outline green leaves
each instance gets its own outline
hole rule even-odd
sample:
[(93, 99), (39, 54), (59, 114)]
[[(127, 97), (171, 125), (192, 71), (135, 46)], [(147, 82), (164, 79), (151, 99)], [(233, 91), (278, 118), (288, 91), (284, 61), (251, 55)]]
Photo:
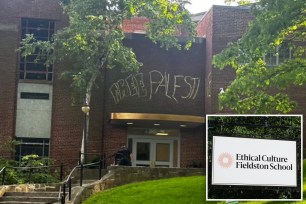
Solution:
[[(256, 18), (250, 24), (248, 31), (242, 37), (238, 42), (229, 44), (225, 50), (214, 56), (213, 63), (216, 67), (222, 69), (227, 66), (233, 67), (236, 72), (236, 78), (226, 90), (219, 98), (220, 102), (220, 108), (228, 108), (240, 113), (286, 113), (290, 112), (297, 106), (296, 102), (292, 101), (286, 91), (289, 88), (293, 86), (301, 86), (305, 84), (306, 65), (304, 57), (306, 53), (305, 46), (305, 25), (306, 20), (305, 13), (306, 5), (303, 0), (290, 1), (282, 0), (262, 0), (251, 8)], [(275, 63), (271, 66), (264, 61), (267, 57), (267, 53), (272, 52), (271, 60)], [(280, 47), (287, 43), (290, 49), (285, 50)]]
[(124, 36), (122, 29), (122, 23), (124, 19), (128, 19), (136, 16), (147, 17), (150, 21), (147, 26), (147, 36), (155, 43), (159, 43), (161, 47), (167, 48), (174, 47), (181, 49), (182, 43), (178, 42), (177, 36), (181, 36), (185, 42), (184, 46), (187, 50), (191, 45), (195, 36), (195, 25), (184, 7), (184, 3), (178, 1), (160, 0), (60, 0), (60, 3), (66, 13), (69, 17), (69, 25), (65, 28), (57, 31), (52, 42), (41, 42), (34, 39), (31, 35), (22, 41), (20, 50), (24, 56), (29, 55), (39, 49), (52, 63), (64, 60), (70, 60), (73, 65), (62, 72), (62, 78), (68, 78), (72, 81), (71, 86), (82, 95), (91, 91), (92, 86), (106, 68), (120, 67), (125, 71), (135, 71), (143, 64), (137, 61), (135, 54), (130, 48), (125, 47), (122, 43)]

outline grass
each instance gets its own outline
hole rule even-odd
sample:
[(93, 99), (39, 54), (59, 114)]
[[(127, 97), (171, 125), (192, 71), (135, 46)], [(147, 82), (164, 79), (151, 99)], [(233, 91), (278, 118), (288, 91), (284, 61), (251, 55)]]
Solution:
[(183, 177), (167, 179), (149, 181), (129, 184), (104, 191), (92, 196), (83, 203), (86, 204), (106, 203), (109, 204), (136, 204), (140, 203), (151, 204), (177, 204), (181, 203), (188, 204), (199, 204), (205, 202), (205, 176), (195, 176), (191, 177)]
[[(206, 193), (205, 190), (205, 176), (195, 176), (193, 177), (182, 177), (150, 181), (129, 184), (110, 189), (103, 192), (98, 193), (92, 196), (83, 203), (88, 204), (104, 203), (109, 204), (155, 204), (197, 204), (206, 203), (205, 198)], [(303, 168), (304, 172), (303, 185), (303, 197), (306, 198), (306, 163), (304, 160)], [(262, 204), (277, 203), (270, 201), (256, 201), (252, 202), (238, 202), (241, 203)], [(276, 202), (279, 203), (304, 203), (306, 204), (306, 200), (299, 202)], [(216, 203), (220, 204), (226, 202), (210, 202), (211, 204)]]

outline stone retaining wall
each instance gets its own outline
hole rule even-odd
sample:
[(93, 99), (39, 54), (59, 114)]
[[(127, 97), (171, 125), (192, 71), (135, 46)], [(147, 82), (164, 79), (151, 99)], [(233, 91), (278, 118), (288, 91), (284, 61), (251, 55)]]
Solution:
[(114, 181), (113, 186), (117, 186), (129, 183), (136, 182), (151, 180), (155, 180), (160, 179), (176, 177), (189, 176), (204, 175), (205, 173), (204, 169), (198, 168), (159, 168), (137, 167), (130, 167), (116, 166), (113, 166), (109, 167), (109, 172), (114, 174)]

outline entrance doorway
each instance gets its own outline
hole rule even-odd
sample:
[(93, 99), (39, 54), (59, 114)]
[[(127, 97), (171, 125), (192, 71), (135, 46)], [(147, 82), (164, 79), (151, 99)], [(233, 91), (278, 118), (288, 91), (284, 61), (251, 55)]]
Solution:
[[(180, 161), (180, 135), (179, 130), (175, 129), (166, 129), (166, 130), (138, 128), (130, 128), (128, 131), (128, 146), (132, 154), (132, 165), (135, 166), (160, 167), (179, 167)], [(158, 133), (163, 133), (163, 135), (159, 135)]]
[(135, 166), (140, 166), (161, 167), (173, 167), (173, 140), (167, 140), (147, 139), (134, 139), (133, 146), (133, 158), (132, 165)]

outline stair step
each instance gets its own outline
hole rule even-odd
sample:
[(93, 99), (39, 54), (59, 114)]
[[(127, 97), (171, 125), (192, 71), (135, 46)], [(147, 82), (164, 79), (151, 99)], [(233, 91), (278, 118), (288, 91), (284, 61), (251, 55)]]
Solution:
[(58, 200), (58, 198), (56, 197), (35, 197), (19, 196), (3, 196), (0, 201), (13, 201), (17, 202), (16, 201), (20, 202), (24, 201), (29, 202), (53, 202)]
[(46, 197), (57, 197), (59, 193), (60, 192), (43, 192), (37, 191), (39, 192), (34, 191), (36, 192), (7, 192), (3, 195), (6, 196), (18, 196), (35, 197), (41, 197), (39, 196)]
[(0, 201), (0, 204), (46, 204), (46, 202), (35, 202), (21, 201)]

